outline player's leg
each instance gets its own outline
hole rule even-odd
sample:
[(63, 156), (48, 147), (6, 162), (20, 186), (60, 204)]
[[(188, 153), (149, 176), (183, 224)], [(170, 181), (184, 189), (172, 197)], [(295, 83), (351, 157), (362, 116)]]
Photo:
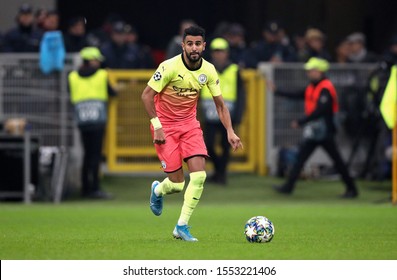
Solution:
[(201, 156), (197, 156), (189, 159), (187, 162), (190, 173), (190, 180), (185, 192), (184, 197), (184, 201), (180, 217), (178, 221), (178, 225), (187, 225), (191, 216), (199, 201), (201, 197), (202, 191), (203, 193), (204, 184), (206, 177), (206, 172), (204, 171), (205, 163), (205, 158)]
[(196, 156), (187, 160), (188, 167), (190, 172), (190, 180), (185, 192), (184, 197), (184, 201), (179, 219), (177, 225), (174, 230), (173, 234), (175, 238), (180, 238), (186, 241), (199, 241), (190, 234), (188, 225), (190, 218), (200, 199), (202, 194), (206, 177), (206, 173), (204, 169), (205, 165), (205, 158), (202, 156)]
[(153, 182), (151, 187), (150, 206), (153, 213), (157, 216), (161, 215), (163, 207), (163, 199), (164, 195), (181, 192), (183, 189), (185, 184), (183, 172), (182, 167), (178, 170), (167, 174), (168, 176), (162, 182), (156, 181)]
[(201, 197), (206, 177), (205, 166), (205, 158), (208, 157), (207, 150), (204, 141), (203, 134), (198, 121), (196, 121), (187, 125), (181, 138), (179, 147), (181, 152), (182, 157), (187, 164), (190, 172), (190, 179), (184, 195), (184, 201), (178, 223), (173, 232), (174, 237), (182, 239), (186, 241), (197, 241), (197, 238), (195, 238), (190, 234), (188, 225), (190, 218), (198, 203)]
[(150, 206), (153, 213), (158, 216), (161, 215), (163, 206), (163, 196), (169, 194), (180, 192), (184, 189), (184, 176), (182, 168), (182, 158), (178, 148), (179, 142), (179, 132), (174, 130), (171, 128), (165, 128), (166, 139), (166, 143), (161, 145), (155, 145), (156, 151), (159, 159), (162, 165), (163, 170), (167, 173), (167, 177), (162, 182), (156, 181), (153, 182), (151, 187)]

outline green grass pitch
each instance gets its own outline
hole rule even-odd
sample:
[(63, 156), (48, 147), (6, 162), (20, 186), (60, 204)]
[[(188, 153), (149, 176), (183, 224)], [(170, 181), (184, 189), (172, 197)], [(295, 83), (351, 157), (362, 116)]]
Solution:
[[(174, 260), (181, 259), (196, 260), (258, 260), (262, 259), (285, 260), (344, 260), (348, 259), (369, 260), (397, 259), (397, 207), (390, 204), (390, 182), (358, 182), (361, 196), (355, 200), (343, 200), (337, 197), (344, 191), (341, 181), (299, 181), (295, 193), (288, 197), (275, 193), (270, 185), (282, 182), (276, 178), (244, 174), (231, 174), (227, 188), (207, 183), (201, 200), (190, 222), (192, 234), (200, 240), (195, 244), (172, 239), (172, 231), (178, 218), (184, 194), (176, 194), (165, 197), (163, 214), (159, 217), (153, 216), (148, 206), (151, 180), (164, 178), (163, 174), (151, 177), (104, 176), (102, 185), (116, 196), (112, 201), (85, 201), (77, 199), (69, 199), (58, 205), (47, 202), (35, 202), (29, 206), (18, 202), (0, 202), (0, 259), (33, 260), (51, 259), (58, 260)], [(245, 223), (251, 216), (265, 215), (275, 224), (275, 237), (270, 243), (253, 244), (246, 241), (243, 232)]]

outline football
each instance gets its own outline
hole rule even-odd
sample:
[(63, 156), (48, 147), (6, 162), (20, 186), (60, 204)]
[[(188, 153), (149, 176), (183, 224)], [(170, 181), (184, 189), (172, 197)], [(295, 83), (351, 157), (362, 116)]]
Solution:
[(252, 243), (262, 243), (269, 242), (272, 240), (275, 233), (275, 229), (273, 223), (267, 218), (263, 216), (256, 216), (251, 218), (246, 222), (244, 230), (245, 236), (247, 240), (248, 241)]

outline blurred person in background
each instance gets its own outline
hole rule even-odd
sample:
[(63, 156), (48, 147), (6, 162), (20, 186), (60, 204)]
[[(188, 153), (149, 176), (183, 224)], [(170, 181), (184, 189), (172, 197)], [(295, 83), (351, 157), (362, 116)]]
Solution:
[(101, 189), (99, 175), (102, 151), (102, 147), (107, 119), (107, 104), (109, 96), (116, 96), (115, 92), (109, 84), (107, 71), (99, 67), (104, 58), (98, 49), (94, 47), (85, 47), (80, 52), (83, 63), (79, 69), (70, 73), (68, 78), (71, 101), (74, 106), (75, 112), (75, 118), (79, 129), (84, 151), (83, 164), (81, 172), (82, 188), (82, 197), (90, 199), (109, 199), (113, 196)]
[(19, 8), (18, 13), (16, 17), (16, 27), (13, 28), (7, 31), (4, 36), (4, 41), (3, 52), (38, 52), (39, 50), (40, 42), (42, 34), (35, 28), (34, 23), (34, 18), (33, 11), (32, 7), (28, 4), (22, 4)]
[(349, 45), (350, 53), (348, 59), (349, 62), (354, 63), (371, 63), (378, 62), (380, 57), (376, 54), (367, 50), (366, 47), (366, 38), (364, 34), (359, 32), (355, 32), (355, 33), (350, 34), (346, 39)]
[(383, 151), (388, 143), (390, 138), (390, 131), (386, 126), (380, 111), (380, 106), (387, 84), (389, 80), (392, 66), (396, 64), (397, 60), (397, 37), (392, 36), (387, 49), (377, 64), (377, 66), (370, 74), (367, 81), (366, 95), (364, 97), (364, 110), (361, 111), (359, 129), (352, 146), (351, 159), (352, 160), (358, 148), (365, 141), (363, 146), (365, 147), (366, 155), (364, 164), (359, 174), (360, 178), (376, 180), (382, 180), (388, 177), (388, 170), (389, 164), (385, 156)]
[(305, 54), (303, 57), (303, 61), (301, 62), (307, 62), (311, 57), (315, 57), (322, 58), (328, 61), (331, 61), (331, 57), (330, 53), (326, 50), (326, 43), (325, 45), (326, 39), (325, 34), (320, 30), (316, 28), (310, 28), (306, 30), (305, 35), (306, 46), (305, 50)]
[(48, 10), (46, 16), (44, 19), (43, 24), (43, 32), (54, 31), (60, 30), (59, 29), (59, 25), (60, 17), (58, 11), (54, 10)]
[(122, 17), (118, 14), (114, 13), (110, 13), (106, 18), (101, 26), (91, 31), (87, 34), (87, 39), (89, 46), (94, 46), (99, 48), (105, 43), (110, 41), (111, 39), (111, 35), (113, 27), (113, 25), (117, 22), (121, 22), (123, 21)]
[(306, 46), (305, 31), (303, 30), (304, 31), (299, 31), (295, 33), (292, 37), (292, 45), (295, 51), (297, 61), (302, 62), (306, 60)]
[(229, 49), (228, 50), (229, 54), (229, 58), (231, 62), (235, 63), (241, 67), (245, 67), (245, 61), (247, 49), (247, 46), (245, 38), (245, 29), (241, 24), (237, 23), (231, 23), (228, 27), (224, 35), (224, 37), (227, 41), (229, 45)]
[(140, 61), (139, 66), (139, 68), (146, 69), (151, 69), (156, 67), (155, 63), (154, 58), (151, 52), (151, 48), (149, 46), (145, 45), (139, 43), (139, 35), (135, 27), (130, 24), (126, 24), (124, 28), (125, 29), (126, 39), (126, 44), (137, 52)]
[(34, 17), (35, 26), (37, 29), (42, 31), (44, 28), (44, 21), (47, 16), (47, 9), (43, 8), (40, 8), (36, 10)]
[(334, 61), (335, 63), (344, 64), (348, 62), (349, 61), (350, 51), (350, 45), (346, 39), (346, 37), (338, 42), (336, 47), (335, 50), (335, 57)]
[(383, 54), (383, 60), (390, 64), (397, 64), (397, 34), (395, 34), (391, 37), (390, 42), (387, 48)]
[(299, 99), (304, 99), (305, 107), (305, 116), (297, 120), (291, 121), (291, 127), (295, 129), (303, 126), (303, 140), (299, 147), (297, 157), (285, 183), (279, 186), (273, 186), (276, 191), (283, 194), (292, 194), (302, 169), (307, 160), (318, 146), (322, 147), (332, 159), (335, 168), (340, 174), (345, 185), (346, 191), (340, 196), (343, 198), (354, 198), (358, 196), (358, 192), (354, 180), (350, 175), (337, 147), (335, 140), (336, 128), (334, 122), (334, 117), (339, 108), (338, 100), (336, 91), (332, 83), (325, 75), (329, 68), (329, 63), (325, 60), (320, 58), (312, 57), (304, 66), (310, 82), (305, 91), (292, 93), (282, 92), (277, 89), (276, 94), (285, 97)]
[(181, 45), (183, 34), (185, 29), (193, 25), (196, 25), (195, 21), (191, 19), (185, 19), (180, 22), (178, 34), (174, 36), (168, 44), (166, 51), (166, 59), (173, 57), (181, 53), (182, 53), (182, 49)]
[[(225, 103), (229, 110), (233, 127), (238, 126), (241, 122), (245, 105), (245, 92), (244, 85), (239, 72), (239, 66), (231, 61), (229, 57), (229, 44), (224, 38), (216, 38), (210, 43), (211, 57), (211, 61), (214, 65), (218, 73), (221, 90)], [(230, 145), (228, 141), (227, 133), (222, 123), (219, 118), (212, 96), (208, 88), (204, 87), (200, 94), (200, 104), (203, 112), (204, 128), (204, 137), (210, 159), (214, 167), (214, 174), (209, 179), (210, 182), (225, 185), (227, 184), (227, 169), (230, 159)], [(221, 148), (220, 154), (217, 151), (217, 145)], [(218, 144), (217, 138), (221, 141)]]
[(263, 29), (262, 34), (262, 38), (260, 41), (254, 42), (249, 51), (247, 58), (246, 67), (251, 68), (256, 68), (259, 62), (271, 62), (275, 63), (296, 61), (296, 57), (294, 51), (292, 47), (283, 45), (281, 41), (281, 27), (278, 21), (271, 21), (266, 23)]
[(70, 19), (68, 23), (68, 27), (66, 32), (63, 37), (64, 37), (64, 41), (66, 52), (72, 53), (77, 52), (78, 52), (85, 47), (89, 45), (88, 44), (86, 37), (86, 27), (85, 18), (83, 17), (73, 17), (75, 18)]
[(104, 66), (108, 68), (115, 69), (137, 69), (141, 68), (141, 63), (139, 51), (136, 47), (131, 45), (127, 43), (127, 36), (126, 32), (125, 23), (120, 21), (113, 24), (110, 39), (110, 41), (104, 43), (100, 48), (101, 52), (105, 58)]

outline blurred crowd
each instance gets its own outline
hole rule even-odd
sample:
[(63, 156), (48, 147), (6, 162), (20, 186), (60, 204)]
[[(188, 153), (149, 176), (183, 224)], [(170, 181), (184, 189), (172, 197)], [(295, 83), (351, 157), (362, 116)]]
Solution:
[[(311, 27), (295, 34), (289, 34), (280, 21), (274, 20), (266, 23), (262, 29), (261, 39), (251, 42), (247, 42), (245, 28), (241, 24), (232, 22), (220, 22), (216, 27), (213, 34), (208, 34), (207, 42), (210, 43), (211, 38), (222, 37), (229, 42), (232, 61), (244, 68), (256, 68), (259, 62), (271, 62), (275, 63), (290, 62), (305, 62), (311, 57), (320, 57), (336, 63), (368, 63), (387, 60), (392, 63), (397, 62), (397, 35), (391, 38), (388, 48), (382, 53), (375, 53), (367, 49), (366, 36), (360, 32), (349, 34), (339, 40), (335, 49), (330, 53), (327, 41), (327, 34), (320, 29)], [(162, 60), (173, 56), (181, 52), (180, 42), (183, 30), (190, 25), (195, 24), (194, 20), (186, 19), (181, 21), (179, 34), (170, 39), (167, 49), (159, 55), (149, 46), (139, 43), (139, 34), (132, 24), (127, 23), (118, 14), (110, 14), (105, 20), (101, 27), (90, 31), (86, 30), (86, 19), (82, 17), (74, 17), (68, 21), (66, 30), (62, 31), (66, 53), (79, 52), (84, 46), (98, 46), (106, 59), (106, 67), (119, 69), (154, 68)], [(60, 15), (57, 11), (40, 8), (36, 10), (29, 4), (24, 4), (19, 7), (16, 18), (16, 26), (0, 34), (0, 52), (38, 52), (40, 47), (40, 40), (45, 32), (59, 30)]]

